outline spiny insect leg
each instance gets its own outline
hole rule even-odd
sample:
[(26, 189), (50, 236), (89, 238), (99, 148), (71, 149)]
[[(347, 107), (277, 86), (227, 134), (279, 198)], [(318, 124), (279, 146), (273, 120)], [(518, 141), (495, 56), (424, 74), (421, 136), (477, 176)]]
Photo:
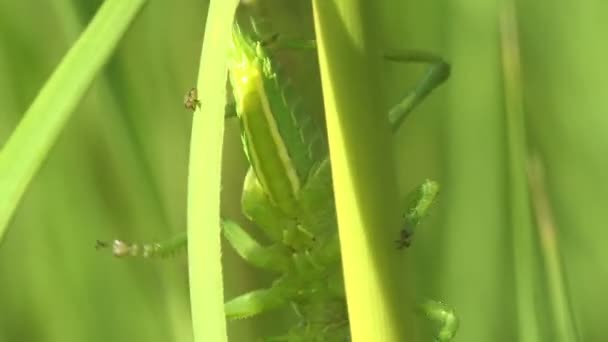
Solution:
[(187, 236), (186, 232), (181, 232), (176, 234), (167, 240), (149, 243), (129, 243), (122, 240), (115, 240), (111, 243), (97, 240), (96, 245), (96, 249), (107, 248), (111, 248), (113, 255), (117, 257), (142, 257), (146, 258), (157, 257), (165, 257), (170, 256), (186, 248), (187, 244)]
[(227, 319), (239, 319), (246, 318), (260, 314), (287, 305), (289, 299), (281, 289), (277, 287), (272, 287), (267, 289), (261, 289), (252, 291), (234, 298), (224, 304), (224, 308)]
[(384, 54), (385, 59), (395, 62), (412, 63), (421, 63), (430, 64), (429, 69), (421, 81), (396, 105), (389, 111), (389, 119), (394, 132), (398, 129), (411, 111), (428, 95), (437, 87), (448, 79), (450, 72), (450, 65), (440, 57), (430, 53), (422, 51), (406, 50), (402, 51), (391, 51)]
[(426, 300), (417, 307), (418, 312), (431, 321), (437, 328), (434, 341), (437, 342), (447, 342), (452, 340), (458, 330), (459, 324), (459, 320), (453, 308), (450, 307), (444, 303), (433, 300)]
[(287, 270), (288, 266), (288, 258), (278, 248), (268, 247), (263, 247), (242, 228), (236, 223), (230, 220), (223, 220), (222, 225), (222, 229), (224, 236), (237, 253), (247, 262), (257, 267), (274, 271), (283, 272)]
[(439, 185), (436, 181), (426, 180), (414, 190), (408, 194), (407, 209), (404, 218), (404, 222), (400, 234), (400, 238), (396, 240), (397, 248), (401, 249), (410, 245), (414, 230), (427, 215), (439, 192)]

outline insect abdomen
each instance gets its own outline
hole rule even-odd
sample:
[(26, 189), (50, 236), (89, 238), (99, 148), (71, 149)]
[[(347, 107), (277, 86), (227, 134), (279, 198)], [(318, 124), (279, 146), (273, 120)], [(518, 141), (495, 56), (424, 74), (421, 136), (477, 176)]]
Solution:
[(255, 42), (241, 33), (239, 26), (235, 25), (229, 66), (230, 78), (236, 102), (237, 113), (241, 121), (243, 141), (248, 158), (256, 176), (271, 201), (286, 213), (296, 215), (300, 190), (314, 164), (314, 157), (310, 150), (315, 137), (305, 132), (302, 118), (296, 116), (293, 104), (289, 104), (274, 67), (261, 44)]

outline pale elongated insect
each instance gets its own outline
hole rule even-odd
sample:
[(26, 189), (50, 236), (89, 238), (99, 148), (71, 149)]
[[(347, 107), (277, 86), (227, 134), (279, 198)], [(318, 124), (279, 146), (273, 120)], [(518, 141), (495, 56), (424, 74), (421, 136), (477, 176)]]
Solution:
[[(243, 213), (273, 241), (264, 247), (235, 222), (225, 219), (222, 223), (223, 235), (239, 255), (250, 264), (280, 274), (269, 288), (255, 290), (232, 299), (224, 305), (227, 318), (245, 318), (291, 304), (300, 322), (280, 337), (269, 339), (275, 341), (348, 341), (350, 337), (342, 273), (329, 159), (323, 127), (315, 127), (310, 117), (293, 106), (297, 99), (270, 56), (266, 44), (252, 39), (235, 24), (232, 37), (229, 66), (229, 74), (234, 96), (236, 115), (240, 121), (243, 146), (250, 165), (244, 184), (241, 202)], [(427, 63), (431, 65), (425, 77), (390, 111), (388, 118), (395, 131), (414, 107), (449, 76), (449, 65), (440, 58), (424, 52), (403, 51), (385, 54), (390, 61)], [(397, 243), (400, 248), (409, 245), (413, 230), (427, 213), (437, 194), (438, 186), (436, 182), (426, 181), (412, 195), (404, 216), (404, 225)], [(150, 244), (129, 244), (119, 240), (113, 242), (113, 253), (118, 256), (163, 256), (186, 244), (186, 232), (168, 241)], [(436, 341), (450, 341), (458, 325), (453, 311), (438, 301), (427, 301), (419, 307), (424, 315), (439, 325)], [(193, 110), (199, 102), (194, 89), (186, 95), (186, 106)], [(285, 46), (294, 47), (308, 45), (289, 42)], [(273, 44), (281, 45), (273, 36)], [(109, 245), (102, 242), (98, 246)]]

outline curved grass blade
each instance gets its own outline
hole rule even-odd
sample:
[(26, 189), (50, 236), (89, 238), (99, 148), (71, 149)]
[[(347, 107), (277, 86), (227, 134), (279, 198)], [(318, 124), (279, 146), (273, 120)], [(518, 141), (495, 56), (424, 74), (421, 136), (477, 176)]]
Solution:
[(0, 244), (6, 231), (11, 217), (18, 205), (25, 190), (49, 152), (74, 109), (98, 72), (108, 59), (118, 42), (145, 2), (145, 0), (108, 0), (102, 4), (94, 18), (80, 37), (67, 53), (25, 113), (21, 121), (0, 152)]
[(227, 76), (227, 56), (237, 0), (215, 0), (210, 2), (200, 62), (197, 86), (202, 105), (195, 106), (191, 137), (188, 188), (188, 250), (190, 291), (194, 341), (227, 341), (224, 307), (220, 241), (220, 196), (221, 156), (224, 127), (225, 91)]

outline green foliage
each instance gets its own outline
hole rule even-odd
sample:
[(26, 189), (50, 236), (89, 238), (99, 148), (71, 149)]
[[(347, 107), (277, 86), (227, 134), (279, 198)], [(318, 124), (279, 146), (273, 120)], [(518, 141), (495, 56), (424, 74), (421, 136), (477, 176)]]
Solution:
[[(281, 48), (289, 41), (274, 34), (271, 41), (258, 41), (234, 23), (227, 66), (237, 116), (240, 123), (243, 148), (251, 165), (243, 186), (242, 203), (243, 213), (266, 233), (271, 242), (266, 245), (260, 244), (235, 222), (223, 219), (222, 230), (226, 239), (242, 258), (254, 266), (280, 273), (270, 287), (249, 292), (232, 299), (225, 304), (226, 317), (230, 319), (247, 318), (291, 305), (297, 315), (298, 322), (285, 336), (277, 339), (311, 341), (344, 341), (349, 335), (349, 320), (347, 315), (337, 232), (331, 170), (322, 128), (314, 126), (310, 117), (301, 112), (294, 99), (299, 99), (288, 84), (290, 77), (279, 72), (279, 66), (272, 56), (272, 51)], [(403, 62), (419, 62), (430, 63), (428, 74), (389, 115), (381, 116), (382, 120), (390, 123), (394, 132), (415, 106), (449, 76), (449, 66), (440, 59), (429, 54), (397, 53), (391, 54), (391, 60)], [(438, 192), (438, 184), (427, 180), (410, 197), (403, 219), (401, 247), (409, 245), (413, 231), (429, 210)], [(170, 240), (139, 245), (116, 240), (111, 244), (114, 256), (141, 256), (146, 257), (165, 256), (186, 244), (185, 234), (179, 234)], [(440, 329), (448, 330), (438, 334), (439, 341), (449, 341), (457, 329), (457, 324), (447, 322), (455, 319), (452, 311), (438, 306), (422, 305), (422, 312), (432, 319), (439, 319)], [(215, 246), (203, 245), (216, 240), (213, 233), (200, 243), (194, 243), (192, 238), (188, 239), (192, 256), (200, 249), (213, 250)], [(185, 95), (184, 104), (187, 109), (196, 110), (200, 103), (196, 89), (192, 89)], [(207, 303), (223, 296), (209, 290), (221, 287), (221, 278), (219, 286), (208, 286), (205, 295), (210, 293), (216, 297), (207, 298)], [(191, 189), (211, 189), (211, 184), (204, 187), (192, 185)], [(208, 265), (213, 256), (210, 252), (204, 260)], [(287, 46), (303, 48), (302, 44), (287, 43)], [(206, 226), (220, 226), (219, 222), (209, 222)], [(108, 243), (98, 242), (99, 247), (108, 247)], [(250, 17), (250, 22), (255, 22), (258, 18)], [(205, 286), (213, 281), (207, 278)], [(200, 155), (193, 152), (193, 159)], [(224, 115), (216, 115), (222, 120)]]
[[(478, 1), (424, 2), (385, 1), (380, 20), (384, 45), (436, 51), (454, 66), (449, 85), (423, 103), (394, 140), (399, 192), (404, 192), (426, 177), (439, 180), (442, 186), (440, 206), (425, 222), (429, 229), (418, 230), (406, 257), (392, 245), (395, 235), (385, 241), (396, 263), (413, 267), (407, 272), (394, 272), (423, 296), (439, 298), (457, 308), (462, 326), (455, 341), (511, 341), (519, 339), (517, 295), (522, 290), (514, 278), (514, 269), (531, 264), (524, 286), (534, 285), (533, 293), (543, 294), (526, 313), (539, 317), (539, 341), (555, 341), (573, 332), (581, 341), (603, 341), (608, 307), (600, 303), (608, 280), (604, 199), (608, 193), (602, 174), (608, 167), (605, 156), (607, 120), (602, 92), (608, 78), (602, 4), (597, 1), (575, 3), (563, 0), (517, 1), (518, 39), (505, 46), (519, 48), (522, 80), (512, 88), (524, 101), (517, 101), (527, 142), (515, 141), (524, 152), (516, 171), (526, 168), (531, 153), (544, 168), (546, 177), (535, 177), (534, 196), (528, 233), (535, 237), (527, 247), (513, 240), (512, 208), (531, 204), (512, 194), (512, 189), (524, 189), (528, 179), (508, 180), (511, 167), (505, 138), (520, 140), (522, 135), (507, 133), (505, 114), (505, 81), (509, 75), (501, 48), (500, 19), (505, 10), (498, 1)], [(206, 10), (200, 0), (176, 3), (150, 2), (124, 38), (109, 63), (73, 111), (72, 119), (63, 129), (54, 147), (38, 157), (46, 160), (29, 185), (0, 246), (1, 303), (0, 340), (55, 341), (190, 341), (192, 332), (184, 265), (180, 258), (169, 262), (118, 261), (95, 252), (94, 240), (120, 236), (125, 238), (164, 237), (183, 229), (185, 225), (187, 157), (191, 115), (181, 104), (184, 93), (194, 85)], [(0, 3), (0, 145), (3, 150), (20, 119), (102, 1), (2, 2)], [(236, 124), (227, 122), (224, 150), (223, 214), (243, 222), (238, 205), (245, 165)], [(270, 31), (304, 39), (312, 38), (309, 0), (271, 0), (263, 3), (274, 26)], [(314, 66), (299, 63), (307, 54), (286, 52), (281, 56), (310, 112), (322, 122), (320, 89)], [(227, 247), (223, 256), (226, 298), (266, 285), (271, 280), (245, 264)], [(282, 312), (229, 323), (230, 340), (243, 341), (279, 333), (290, 324)], [(379, 70), (384, 91), (379, 95), (386, 109), (404, 94), (403, 84), (413, 84), (422, 71), (388, 65)], [(515, 263), (522, 248), (532, 249)], [(204, 88), (199, 88), (202, 108), (205, 104)]]
[(62, 60), (30, 106), (0, 153), (0, 187), (3, 195), (0, 199), (0, 240), (1, 242), (12, 215), (29, 183), (46, 157), (83, 94), (89, 87), (101, 67), (105, 64), (116, 45), (145, 2), (141, 0), (128, 2), (113, 0), (105, 3), (78, 40)]

